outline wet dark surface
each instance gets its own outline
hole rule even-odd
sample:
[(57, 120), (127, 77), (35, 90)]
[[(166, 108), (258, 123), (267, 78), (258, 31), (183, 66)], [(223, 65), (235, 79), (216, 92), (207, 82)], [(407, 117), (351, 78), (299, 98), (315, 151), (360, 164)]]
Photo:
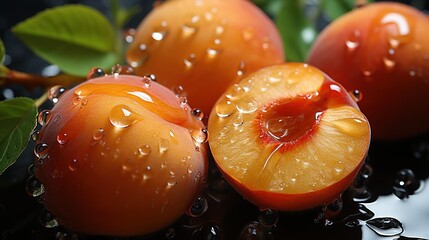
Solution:
[[(354, 185), (344, 193), (341, 199), (331, 205), (302, 212), (283, 212), (267, 211), (261, 212), (254, 206), (239, 196), (226, 182), (215, 168), (211, 167), (206, 193), (198, 206), (194, 206), (193, 216), (185, 215), (170, 227), (151, 236), (139, 237), (128, 239), (243, 239), (349, 239), (353, 240), (402, 239), (429, 239), (429, 133), (415, 138), (393, 142), (372, 142), (367, 161)], [(15, 165), (0, 176), (0, 240), (38, 239), (119, 239), (99, 236), (83, 236), (70, 233), (60, 227), (46, 228), (42, 223), (49, 223), (50, 217), (43, 214), (43, 205), (26, 192), (26, 180), (29, 175), (27, 169), (33, 160), (32, 141), (28, 149)], [(0, 10), (1, 37), (5, 43), (7, 52), (10, 57), (7, 61), (9, 68), (32, 72), (41, 72), (48, 65), (33, 55), (11, 35), (8, 29), (16, 23), (47, 7), (67, 3), (69, 1), (41, 1), (37, 4), (33, 1), (12, 1)], [(12, 96), (39, 96), (43, 89), (26, 90), (14, 85), (0, 90), (0, 100)], [(104, 12), (109, 1), (101, 1), (96, 7)], [(150, 7), (152, 1), (146, 1), (146, 8)], [(427, 8), (427, 1), (422, 1), (422, 6)], [(135, 25), (139, 16), (129, 24)], [(22, 9), (11, 14), (12, 9)], [(206, 203), (208, 208), (204, 213)], [(76, 3), (81, 1), (70, 1)]]

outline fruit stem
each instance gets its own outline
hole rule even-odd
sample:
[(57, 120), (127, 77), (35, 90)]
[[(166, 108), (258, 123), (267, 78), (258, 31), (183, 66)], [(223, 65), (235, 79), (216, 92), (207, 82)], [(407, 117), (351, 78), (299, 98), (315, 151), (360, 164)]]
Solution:
[(48, 98), (48, 91), (46, 91), (42, 96), (35, 100), (35, 104), (38, 109)]
[(48, 77), (36, 74), (26, 73), (10, 69), (4, 67), (3, 71), (4, 75), (0, 75), (0, 85), (10, 84), (14, 83), (15, 84), (20, 84), (28, 88), (33, 88), (37, 86), (49, 87), (57, 85), (67, 86), (80, 83), (86, 79), (84, 77), (74, 76), (66, 74), (60, 74), (52, 76), (48, 76)]

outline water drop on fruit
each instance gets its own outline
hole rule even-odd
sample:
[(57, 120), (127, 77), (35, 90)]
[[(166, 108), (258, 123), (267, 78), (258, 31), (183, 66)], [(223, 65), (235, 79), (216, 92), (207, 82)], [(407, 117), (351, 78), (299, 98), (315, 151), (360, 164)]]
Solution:
[(164, 153), (169, 150), (170, 145), (170, 141), (168, 139), (164, 138), (160, 138), (159, 141), (159, 151), (160, 153)]
[(277, 224), (278, 218), (279, 218), (278, 215), (277, 211), (271, 210), (272, 209), (268, 209), (260, 212), (258, 216), (258, 220), (261, 225), (266, 228), (268, 228), (272, 227)]
[(48, 144), (44, 143), (40, 143), (36, 144), (36, 145), (34, 149), (34, 152), (36, 156), (37, 157), (41, 159), (43, 159), (47, 157), (48, 153)]
[(227, 90), (225, 94), (225, 96), (229, 99), (233, 101), (236, 100), (238, 100), (243, 97), (244, 93), (245, 93), (243, 88), (239, 85), (237, 84), (235, 84)]
[(124, 66), (122, 68), (121, 74), (134, 75), (135, 75), (135, 70), (132, 66), (128, 65)]
[(379, 235), (384, 237), (388, 237), (395, 236), (401, 234), (404, 230), (401, 222), (398, 220), (394, 218), (388, 217), (383, 217), (381, 218), (377, 218), (369, 220), (366, 222), (366, 226), (367, 226), (372, 230)]
[(208, 203), (206, 198), (204, 197), (198, 197), (192, 205), (186, 212), (187, 215), (193, 217), (199, 217), (201, 216), (207, 211), (208, 207)]
[(122, 66), (120, 64), (116, 64), (112, 66), (111, 70), (111, 74), (115, 76), (116, 78), (122, 71)]
[(213, 48), (209, 48), (208, 47), (207, 52), (209, 58), (213, 58), (217, 56), (219, 54), (220, 50)]
[(161, 41), (162, 40), (166, 37), (167, 33), (167, 31), (165, 30), (158, 30), (160, 31), (156, 31), (152, 32), (151, 36), (153, 40), (157, 41)]
[(238, 111), (244, 114), (248, 113), (252, 113), (256, 111), (258, 109), (259, 105), (259, 103), (252, 97), (245, 97), (247, 98), (240, 99), (239, 103), (238, 101), (236, 107)]
[(215, 33), (218, 35), (222, 35), (223, 34), (225, 30), (223, 26), (217, 26), (215, 29)]
[(354, 31), (349, 38), (345, 43), (346, 47), (351, 51), (355, 50), (360, 44), (360, 32), (358, 31)]
[(198, 147), (202, 144), (208, 141), (208, 138), (209, 136), (207, 128), (202, 128), (204, 129), (192, 130), (190, 131), (192, 138), (194, 141), (194, 142)]
[(234, 127), (238, 127), (242, 125), (243, 125), (244, 121), (241, 114), (237, 115), (235, 119), (234, 119), (232, 123), (233, 123)]
[(144, 157), (142, 156), (147, 156), (151, 153), (151, 149), (150, 145), (146, 144), (144, 145), (143, 145), (138, 148), (138, 152), (140, 155), (140, 156)]
[(104, 139), (105, 133), (105, 132), (103, 128), (99, 128), (95, 130), (93, 134), (93, 140), (97, 141), (102, 139), (103, 137)]
[(179, 101), (182, 107), (187, 106), (185, 105), (189, 102), (188, 101), (187, 97), (183, 96), (180, 96), (179, 99)]
[(52, 117), (50, 113), (51, 113), (51, 111), (47, 109), (43, 110), (38, 114), (38, 123), (42, 126), (46, 126), (44, 125), (48, 124), (51, 119), (51, 117)]
[(31, 138), (33, 141), (37, 141), (39, 139), (40, 131), (38, 130), (34, 130), (31, 134)]
[(355, 102), (360, 102), (362, 100), (363, 96), (363, 95), (360, 90), (354, 89), (356, 90), (350, 90), (349, 93)]
[(48, 99), (54, 104), (56, 104), (58, 102), (59, 98), (66, 90), (67, 89), (61, 86), (57, 85), (58, 86), (51, 87), (48, 92)]
[(118, 105), (113, 108), (112, 109), (109, 115), (109, 119), (112, 124), (113, 125), (118, 128), (124, 128), (128, 127), (134, 123), (137, 120), (134, 113), (128, 106), (121, 104), (122, 105)]
[(69, 138), (68, 134), (66, 133), (60, 133), (56, 136), (58, 137), (56, 138), (58, 143), (61, 145), (66, 144), (68, 142)]
[(145, 88), (149, 88), (151, 84), (151, 80), (152, 81), (150, 77), (144, 76), (142, 80), (143, 84)]
[(403, 199), (408, 198), (410, 194), (411, 195), (419, 188), (420, 184), (420, 182), (416, 177), (414, 173), (411, 169), (401, 169), (396, 175), (396, 177), (394, 181), (393, 192), (398, 198)]
[(26, 191), (30, 196), (35, 197), (41, 196), (44, 192), (45, 191), (44, 188), (43, 184), (34, 176), (30, 176), (26, 181), (26, 186), (25, 184)]
[(53, 228), (58, 226), (59, 224), (57, 220), (48, 210), (44, 209), (41, 213), (39, 217), (39, 222), (40, 220), (41, 224), (47, 228)]
[(105, 75), (105, 73), (103, 69), (99, 67), (94, 67), (96, 68), (92, 68), (88, 73), (86, 78), (89, 79), (91, 79), (101, 77)]
[(173, 90), (174, 94), (178, 97), (182, 96), (184, 94), (184, 90), (183, 86), (180, 85), (173, 88)]
[(136, 31), (134, 28), (131, 28), (124, 30), (123, 34), (124, 38), (127, 43), (132, 43), (134, 40), (135, 35)]
[(193, 66), (196, 59), (196, 55), (194, 53), (190, 53), (188, 57), (183, 60), (185, 61), (183, 61), (187, 69), (191, 69)]
[(382, 18), (380, 22), (386, 29), (389, 35), (388, 40), (392, 48), (397, 48), (400, 44), (404, 43), (409, 40), (410, 27), (406, 17), (398, 13), (397, 13), (392, 12), (387, 14)]
[(203, 119), (204, 115), (204, 114), (201, 109), (195, 108), (191, 110), (191, 115), (195, 117), (197, 119), (201, 121)]
[(240, 61), (237, 72), (237, 76), (240, 77), (242, 77), (246, 72), (245, 67), (246, 69), (246, 65), (244, 61)]
[(79, 161), (77, 159), (73, 158), (70, 162), (68, 166), (68, 169), (73, 172), (74, 171), (78, 170), (79, 166)]
[(395, 61), (390, 59), (386, 57), (384, 57), (383, 60), (384, 66), (385, 64), (386, 69), (390, 70), (394, 68), (396, 63)]
[(234, 104), (229, 100), (225, 98), (218, 102), (215, 107), (215, 111), (218, 117), (223, 118), (229, 117), (229, 116), (233, 114), (236, 109), (235, 104)]

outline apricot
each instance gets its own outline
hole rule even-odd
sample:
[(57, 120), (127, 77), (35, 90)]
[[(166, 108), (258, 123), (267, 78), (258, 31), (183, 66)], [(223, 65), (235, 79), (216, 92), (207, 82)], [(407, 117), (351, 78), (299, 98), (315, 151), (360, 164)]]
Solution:
[(243, 78), (241, 82), (232, 86), (218, 100), (209, 118), (208, 127), (210, 134), (209, 145), (216, 164), (225, 177), (242, 196), (260, 208), (285, 211), (300, 211), (331, 203), (341, 195), (353, 182), (367, 155), (371, 137), (371, 129), (366, 117), (346, 90), (339, 84), (315, 67), (302, 63), (287, 63), (263, 68)]
[(42, 195), (43, 203), (59, 224), (72, 231), (85, 234), (116, 236), (132, 236), (149, 234), (164, 228), (178, 219), (202, 193), (207, 172), (207, 154), (206, 149), (207, 133), (204, 125), (198, 116), (192, 115), (190, 106), (170, 90), (146, 77), (119, 75), (115, 73), (86, 81), (62, 94), (52, 109), (43, 111), (39, 115), (39, 123), (43, 126), (37, 138), (35, 153), (37, 157), (34, 174), (42, 187), (38, 195)]
[(133, 41), (127, 51), (126, 58), (128, 63), (135, 68), (137, 75), (155, 74), (159, 83), (181, 95), (186, 96), (193, 107), (200, 108), (207, 116), (217, 99), (229, 86), (238, 81), (244, 76), (262, 67), (284, 62), (284, 50), (279, 32), (269, 17), (250, 1), (244, 0), (225, 1), (211, 0), (202, 1), (188, 0), (177, 0), (175, 1), (167, 1), (154, 8), (140, 24), (136, 30)]
[(341, 84), (350, 91), (359, 91), (362, 95), (362, 100), (358, 103), (361, 110), (371, 122), (373, 137), (380, 140), (395, 140), (414, 137), (427, 132), (429, 128), (427, 121), (429, 117), (429, 53), (429, 17), (415, 8), (404, 4), (389, 2), (375, 2), (354, 10), (346, 14), (330, 24), (320, 33), (310, 51), (307, 62), (319, 68)]

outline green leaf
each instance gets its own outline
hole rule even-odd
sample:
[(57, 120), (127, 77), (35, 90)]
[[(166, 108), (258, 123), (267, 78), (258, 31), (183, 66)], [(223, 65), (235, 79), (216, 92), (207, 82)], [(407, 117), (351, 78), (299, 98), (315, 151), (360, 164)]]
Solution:
[[(322, 10), (330, 19), (330, 21), (332, 21), (343, 15), (348, 12), (354, 9), (356, 0), (323, 0), (322, 3)], [(368, 3), (373, 1), (374, 0), (369, 0)]]
[(23, 97), (19, 97), (8, 100), (0, 101), (0, 175), (10, 166), (16, 161), (28, 143), (30, 134), (34, 129), (36, 125), (37, 108), (33, 99)]
[(134, 16), (142, 10), (140, 6), (138, 5), (133, 6), (128, 8), (125, 8), (121, 7), (120, 2), (119, 0), (111, 0), (111, 5), (112, 13), (114, 21), (116, 28), (120, 29), (123, 28), (126, 23)]
[(2, 40), (0, 38), (0, 64), (3, 64), (4, 60), (5, 52), (5, 48)]
[(280, 9), (276, 18), (276, 24), (282, 37), (287, 61), (304, 62), (309, 49), (317, 34), (315, 23), (309, 19), (304, 10), (304, 2), (296, 0), (289, 0), (287, 1), (283, 1)]
[(19, 38), (39, 56), (49, 62), (56, 65), (63, 71), (72, 75), (85, 76), (92, 67), (110, 68), (118, 60), (115, 51), (116, 41), (114, 29), (107, 18), (95, 9), (82, 5), (65, 5), (46, 10), (16, 25), (12, 30)]

